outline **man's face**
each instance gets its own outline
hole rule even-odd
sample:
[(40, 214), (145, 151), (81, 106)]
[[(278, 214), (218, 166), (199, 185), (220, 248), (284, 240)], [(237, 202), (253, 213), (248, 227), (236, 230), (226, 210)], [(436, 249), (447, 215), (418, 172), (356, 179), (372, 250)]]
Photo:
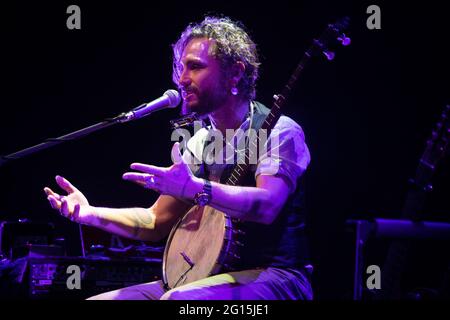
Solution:
[(187, 43), (180, 60), (181, 66), (181, 72), (179, 82), (179, 86), (181, 90), (183, 99), (182, 110), (182, 114), (186, 114), (191, 112), (195, 112), (200, 115), (205, 115), (219, 108), (226, 101), (227, 97), (226, 83), (218, 60), (212, 55), (214, 42), (205, 38), (194, 38)]

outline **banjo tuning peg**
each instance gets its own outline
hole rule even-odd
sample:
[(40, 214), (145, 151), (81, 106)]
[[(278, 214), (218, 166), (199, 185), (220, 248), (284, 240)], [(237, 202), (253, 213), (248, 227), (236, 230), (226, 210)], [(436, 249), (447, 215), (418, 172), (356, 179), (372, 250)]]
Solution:
[(323, 51), (323, 53), (327, 59), (331, 61), (332, 60), (334, 59), (335, 55), (335, 53), (331, 51)]
[(343, 34), (337, 38), (341, 43), (343, 46), (347, 46), (350, 45), (351, 41), (351, 39), (344, 34)]

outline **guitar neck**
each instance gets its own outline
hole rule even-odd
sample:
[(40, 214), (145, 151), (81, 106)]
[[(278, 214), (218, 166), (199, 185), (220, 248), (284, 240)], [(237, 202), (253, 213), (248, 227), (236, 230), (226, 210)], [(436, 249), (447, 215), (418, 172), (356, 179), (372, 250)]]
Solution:
[[(414, 178), (410, 180), (411, 188), (408, 192), (404, 205), (401, 212), (401, 218), (406, 219), (419, 220), (423, 218), (424, 214), (423, 209), (425, 204), (427, 193), (432, 190), (431, 181), (437, 165), (448, 149), (450, 131), (450, 121), (448, 115), (450, 112), (450, 106), (447, 105), (430, 139), (427, 141), (427, 145), (420, 159)], [(382, 290), (380, 298), (389, 298), (399, 294), (402, 275), (406, 266), (406, 262), (411, 245), (411, 241), (405, 241), (395, 240), (389, 248), (383, 268), (382, 286)]]

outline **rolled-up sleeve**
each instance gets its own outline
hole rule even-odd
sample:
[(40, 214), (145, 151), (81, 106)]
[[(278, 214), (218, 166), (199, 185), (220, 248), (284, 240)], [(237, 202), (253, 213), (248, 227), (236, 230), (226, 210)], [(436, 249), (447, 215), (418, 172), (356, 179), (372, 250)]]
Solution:
[(255, 179), (260, 175), (271, 175), (283, 177), (288, 185), (291, 194), (296, 188), (297, 184), (297, 180), (306, 170), (310, 162), (310, 153), (306, 144), (304, 134), (302, 129), (295, 121), (285, 116), (280, 117), (280, 118), (272, 131), (271, 136), (264, 145), (264, 147), (258, 158), (257, 167), (255, 173)]

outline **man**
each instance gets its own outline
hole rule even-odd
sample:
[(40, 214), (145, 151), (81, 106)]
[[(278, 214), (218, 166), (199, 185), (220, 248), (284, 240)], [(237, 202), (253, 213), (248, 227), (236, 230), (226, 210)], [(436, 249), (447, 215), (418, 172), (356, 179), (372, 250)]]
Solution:
[(304, 216), (299, 203), (300, 188), (297, 181), (309, 165), (310, 157), (301, 127), (288, 117), (282, 116), (273, 130), (278, 132), (279, 143), (271, 149), (277, 148), (277, 157), (269, 156), (269, 152), (259, 156), (258, 161), (244, 186), (225, 185), (223, 180), (224, 174), (219, 182), (209, 182), (210, 173), (225, 172), (223, 166), (203, 163), (195, 166), (193, 159), (204, 159), (205, 140), (211, 130), (216, 130), (224, 135), (227, 129), (247, 129), (267, 114), (268, 109), (254, 101), (256, 80), (258, 76), (259, 62), (255, 45), (241, 26), (227, 18), (206, 17), (201, 23), (188, 26), (179, 39), (173, 46), (174, 56), (173, 78), (182, 93), (183, 101), (182, 109), (184, 113), (194, 112), (201, 117), (209, 119), (211, 126), (200, 130), (189, 140), (186, 151), (181, 155), (179, 144), (175, 143), (172, 149), (173, 166), (162, 168), (133, 162), (131, 169), (138, 171), (125, 173), (123, 178), (160, 193), (160, 198), (149, 208), (129, 208), (123, 209), (101, 208), (92, 206), (80, 191), (64, 178), (57, 175), (56, 182), (68, 195), (62, 196), (45, 187), (50, 205), (65, 216), (77, 222), (98, 227), (121, 236), (147, 241), (158, 241), (167, 237), (174, 224), (194, 203), (198, 203), (200, 194), (207, 195), (202, 204), (206, 204), (242, 221), (246, 228), (247, 235), (238, 270), (213, 276), (181, 286), (166, 292), (161, 281), (134, 286), (102, 294), (91, 299), (312, 299), (312, 292), (305, 266), (308, 262), (304, 230)]

